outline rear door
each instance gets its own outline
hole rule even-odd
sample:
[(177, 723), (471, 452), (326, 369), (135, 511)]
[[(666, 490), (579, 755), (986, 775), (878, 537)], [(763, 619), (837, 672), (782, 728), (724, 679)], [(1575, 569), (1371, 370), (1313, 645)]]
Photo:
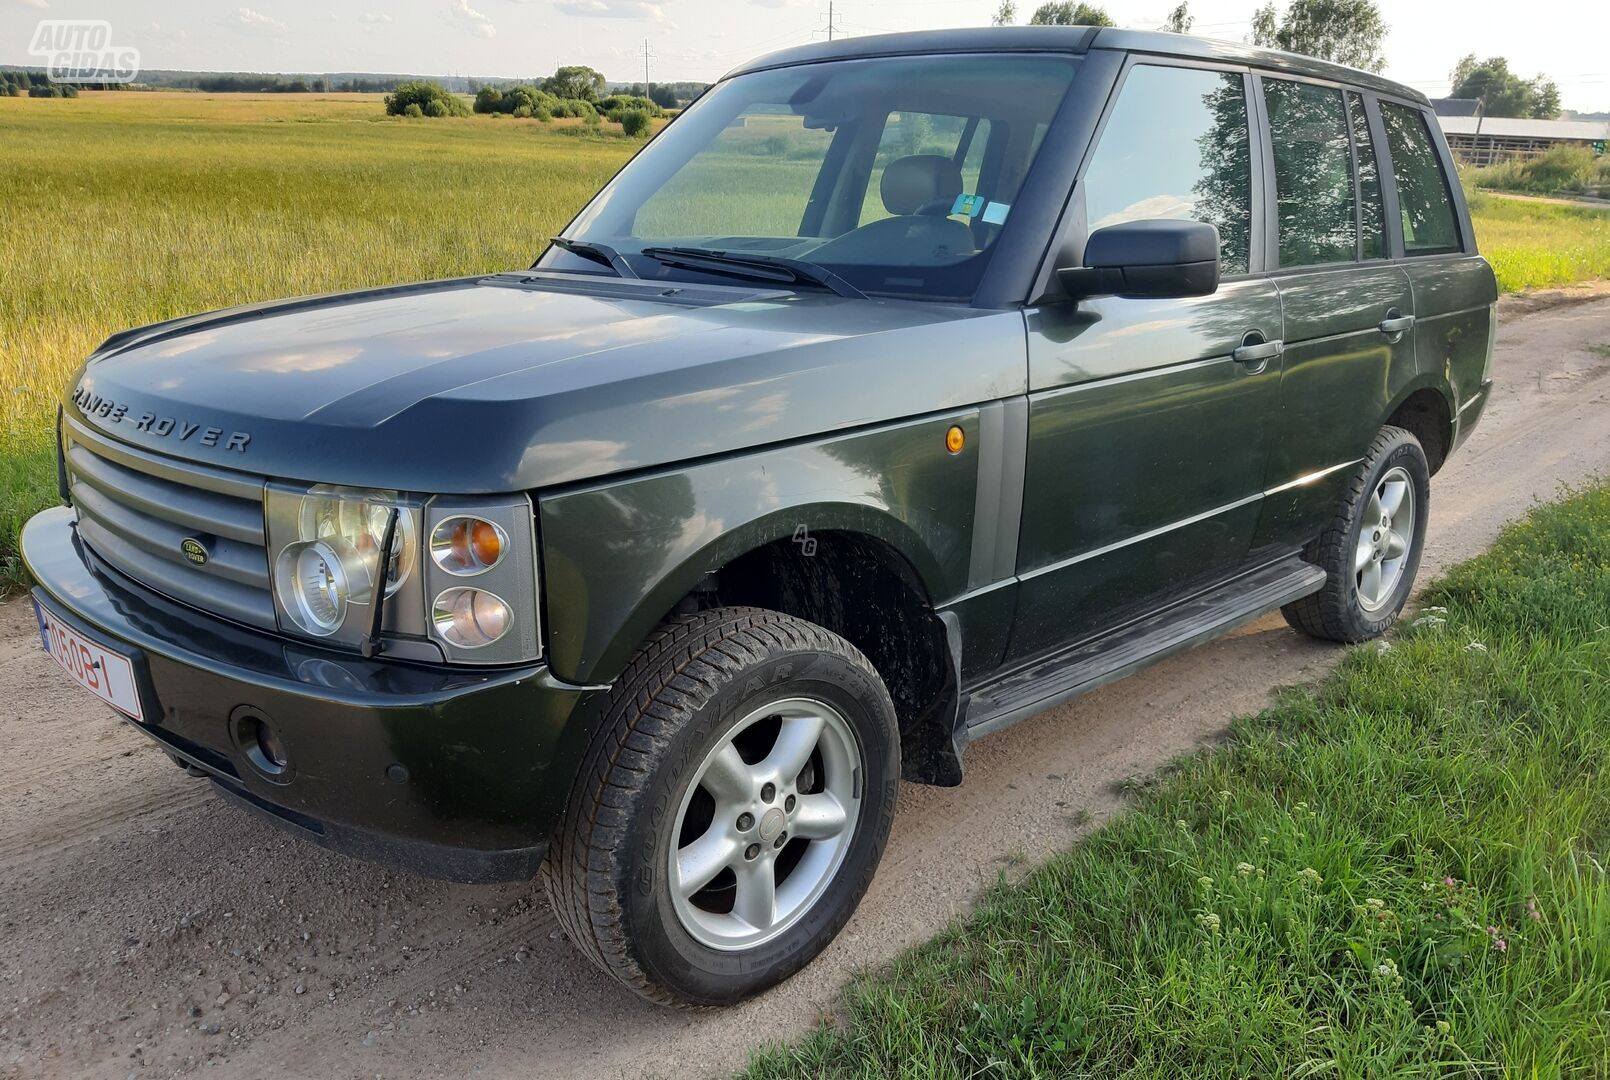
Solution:
[(1223, 283), (1215, 295), (1181, 300), (1096, 299), (1047, 305), (1029, 312), (1029, 438), (1018, 558), (1019, 606), (1007, 657), (1019, 660), (1101, 632), (1229, 575), (1244, 564), (1258, 515), (1266, 456), (1265, 421), (1276, 400), (1279, 358), (1231, 356), (1245, 342), (1273, 342), (1281, 337), (1278, 293), (1256, 263), (1262, 227), (1254, 212), (1259, 164), (1244, 71), (1146, 60), (1129, 65), (1074, 191), (1075, 209), (1092, 230), (1129, 220), (1172, 217), (1209, 221), (1220, 230)]
[(1468, 215), (1446, 146), (1428, 111), (1383, 99), (1378, 108), (1391, 179), (1388, 194), (1395, 197), (1401, 229), (1399, 258), (1413, 288), (1416, 320), (1413, 333), (1420, 372), (1446, 377), (1454, 399), (1454, 423), (1459, 437), (1475, 422), (1485, 404), (1490, 373), (1487, 369), (1496, 298), (1496, 283), (1490, 266), (1478, 254)]
[(1391, 261), (1378, 155), (1362, 95), (1324, 82), (1257, 76), (1267, 132), (1267, 174), (1273, 184), (1268, 254), (1283, 308), (1284, 344), (1279, 411), (1271, 440), (1264, 509), (1256, 544), (1273, 548), (1304, 542), (1334, 513), (1341, 492), (1387, 414), (1398, 385), (1414, 375), (1413, 298), (1407, 273)]

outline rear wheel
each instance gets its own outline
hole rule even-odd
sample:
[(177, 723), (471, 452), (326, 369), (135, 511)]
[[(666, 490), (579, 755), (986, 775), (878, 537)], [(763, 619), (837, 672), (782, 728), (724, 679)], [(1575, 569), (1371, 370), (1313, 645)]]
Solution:
[(1429, 467), (1419, 442), (1406, 430), (1388, 426), (1378, 435), (1348, 489), (1343, 503), (1323, 533), (1304, 550), (1304, 559), (1328, 571), (1326, 587), (1281, 609), (1289, 624), (1300, 631), (1329, 641), (1358, 642), (1382, 635), (1397, 619), (1408, 599), (1420, 562), (1429, 508)]
[(555, 912), (567, 933), (592, 960), (642, 996), (665, 1003), (722, 1004), (742, 999), (793, 975), (833, 939), (863, 896), (886, 842), (895, 800), (899, 754), (895, 712), (882, 681), (855, 647), (820, 627), (776, 612), (750, 608), (723, 608), (673, 619), (656, 632), (617, 682), (604, 723), (589, 750), (544, 874)]

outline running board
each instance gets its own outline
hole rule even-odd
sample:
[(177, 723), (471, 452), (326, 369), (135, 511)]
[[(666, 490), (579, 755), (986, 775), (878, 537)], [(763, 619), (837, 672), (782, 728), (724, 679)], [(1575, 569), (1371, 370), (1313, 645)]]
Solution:
[(1233, 630), (1287, 604), (1322, 589), (1327, 579), (1324, 570), (1293, 557), (1237, 578), (1178, 605), (973, 689), (967, 712), (966, 728), (969, 739), (993, 732)]

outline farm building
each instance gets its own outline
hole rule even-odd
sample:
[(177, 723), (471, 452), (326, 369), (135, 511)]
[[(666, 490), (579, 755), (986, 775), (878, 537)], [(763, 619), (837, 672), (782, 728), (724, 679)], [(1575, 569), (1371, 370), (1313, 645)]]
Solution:
[(1604, 154), (1610, 141), (1610, 121), (1553, 120), (1481, 116), (1474, 107), (1477, 103), (1454, 99), (1445, 99), (1434, 103), (1442, 129), (1455, 156), (1464, 163), (1479, 167), (1507, 159), (1533, 157), (1559, 145), (1588, 147), (1598, 154)]

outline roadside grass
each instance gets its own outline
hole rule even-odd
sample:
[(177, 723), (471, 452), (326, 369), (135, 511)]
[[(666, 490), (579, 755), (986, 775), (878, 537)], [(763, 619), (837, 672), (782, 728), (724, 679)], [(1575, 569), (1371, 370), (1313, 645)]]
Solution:
[(1016, 885), (997, 884), (972, 916), (848, 989), (840, 1018), (796, 1044), (757, 1053), (747, 1077), (1216, 1076), (1602, 1076), (1610, 1074), (1610, 722), (1610, 486), (1597, 486), (1540, 509), (1426, 592), (1420, 616), (1387, 645), (1355, 648), (1318, 688), (1288, 691), (1274, 707), (1235, 724), (1228, 745), (1190, 758), (1143, 788), (1129, 810)]
[(1610, 209), (1511, 199), (1483, 192), (1472, 192), (1469, 197), (1479, 248), (1492, 264), (1502, 292), (1508, 293), (1537, 288), (1554, 287), (1587, 280), (1610, 278)]

